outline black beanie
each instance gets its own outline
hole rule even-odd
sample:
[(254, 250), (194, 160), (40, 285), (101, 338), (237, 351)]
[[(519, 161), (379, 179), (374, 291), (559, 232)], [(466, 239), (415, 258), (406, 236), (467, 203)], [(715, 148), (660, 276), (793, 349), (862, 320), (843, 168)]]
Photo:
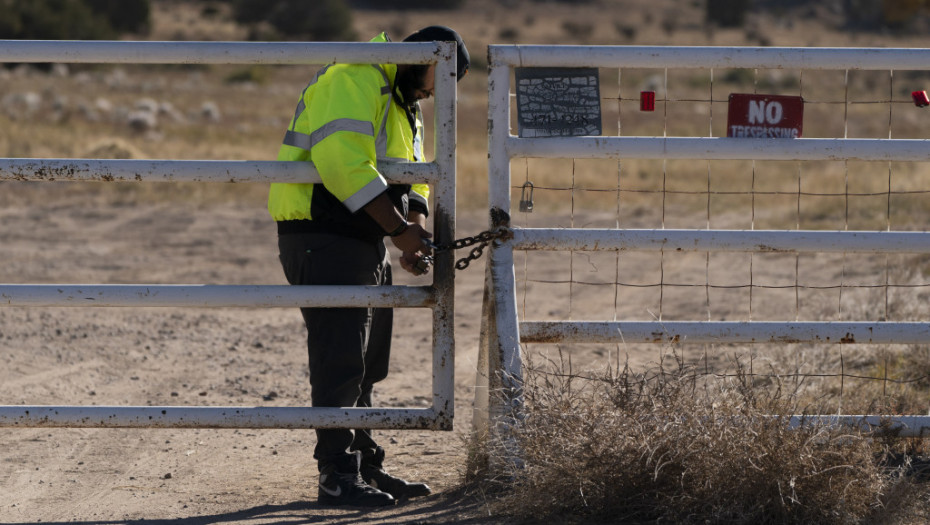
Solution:
[(445, 42), (455, 42), (457, 49), (457, 80), (461, 80), (467, 73), (470, 63), (470, 57), (464, 42), (457, 32), (447, 27), (438, 25), (423, 28), (405, 38), (403, 42), (430, 42), (434, 41)]

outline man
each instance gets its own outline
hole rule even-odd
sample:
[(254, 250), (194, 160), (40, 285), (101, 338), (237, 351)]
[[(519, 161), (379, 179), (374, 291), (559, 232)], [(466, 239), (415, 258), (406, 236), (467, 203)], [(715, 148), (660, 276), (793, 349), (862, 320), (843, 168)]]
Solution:
[[(324, 66), (304, 91), (277, 158), (281, 160), (313, 162), (322, 179), (322, 184), (271, 184), (268, 208), (278, 227), (280, 258), (287, 280), (294, 285), (391, 285), (391, 263), (383, 240), (386, 235), (401, 252), (401, 268), (417, 276), (423, 273), (416, 265), (420, 258), (431, 253), (426, 240), (433, 235), (426, 229), (429, 189), (425, 184), (388, 185), (376, 165), (393, 161), (422, 161), (422, 125), (418, 101), (433, 96), (435, 65), (378, 65), (340, 64)], [(312, 406), (345, 407), (371, 407), (373, 384), (387, 377), (393, 312), (390, 308), (301, 308), (307, 329)], [(318, 429), (314, 454), (320, 474), (318, 497), (320, 504), (371, 506), (392, 505), (399, 499), (430, 494), (430, 488), (422, 483), (409, 483), (383, 471), (384, 451), (374, 440), (369, 429)], [(470, 58), (459, 34), (444, 26), (429, 26), (407, 37), (404, 42), (447, 41), (457, 42), (458, 80), (467, 73)], [(371, 42), (389, 42), (384, 32)]]

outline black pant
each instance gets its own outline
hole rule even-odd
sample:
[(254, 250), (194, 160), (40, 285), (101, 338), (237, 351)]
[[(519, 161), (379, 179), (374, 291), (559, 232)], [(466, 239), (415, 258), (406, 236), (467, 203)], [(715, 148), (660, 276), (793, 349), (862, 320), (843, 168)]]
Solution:
[[(387, 377), (391, 343), (393, 310), (389, 308), (300, 308), (308, 331), (308, 348), (312, 405), (316, 407), (371, 407), (373, 384)], [(279, 256), (287, 279), (291, 285), (391, 285), (392, 281), (390, 259), (383, 241), (367, 242), (348, 237), (323, 233), (279, 234)], [(350, 452), (361, 451), (363, 459), (373, 457), (378, 447), (367, 429), (316, 429), (317, 443), (314, 454), (321, 470), (327, 466), (352, 464), (347, 459)]]

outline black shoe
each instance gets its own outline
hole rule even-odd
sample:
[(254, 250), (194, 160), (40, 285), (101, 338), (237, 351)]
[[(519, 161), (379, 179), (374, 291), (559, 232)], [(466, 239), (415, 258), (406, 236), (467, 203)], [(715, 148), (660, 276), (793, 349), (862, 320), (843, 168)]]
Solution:
[(325, 505), (345, 505), (369, 507), (393, 506), (397, 502), (392, 495), (377, 489), (365, 483), (357, 471), (348, 473), (338, 472), (333, 469), (328, 469), (320, 474), (318, 492), (318, 503)]
[(424, 483), (411, 483), (386, 473), (383, 469), (372, 466), (367, 466), (363, 465), (360, 470), (362, 479), (370, 486), (389, 494), (396, 500), (429, 495), (432, 490)]

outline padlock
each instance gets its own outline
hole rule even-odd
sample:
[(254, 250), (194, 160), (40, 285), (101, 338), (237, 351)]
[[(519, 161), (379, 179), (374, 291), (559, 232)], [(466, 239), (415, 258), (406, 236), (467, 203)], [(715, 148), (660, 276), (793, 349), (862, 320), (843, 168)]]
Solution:
[(528, 213), (533, 211), (533, 195), (534, 187), (531, 182), (527, 181), (523, 186), (521, 192), (521, 199), (519, 203), (519, 208), (520, 212)]
[(421, 274), (425, 274), (429, 272), (430, 267), (433, 263), (433, 256), (422, 256), (416, 261), (415, 267)]

